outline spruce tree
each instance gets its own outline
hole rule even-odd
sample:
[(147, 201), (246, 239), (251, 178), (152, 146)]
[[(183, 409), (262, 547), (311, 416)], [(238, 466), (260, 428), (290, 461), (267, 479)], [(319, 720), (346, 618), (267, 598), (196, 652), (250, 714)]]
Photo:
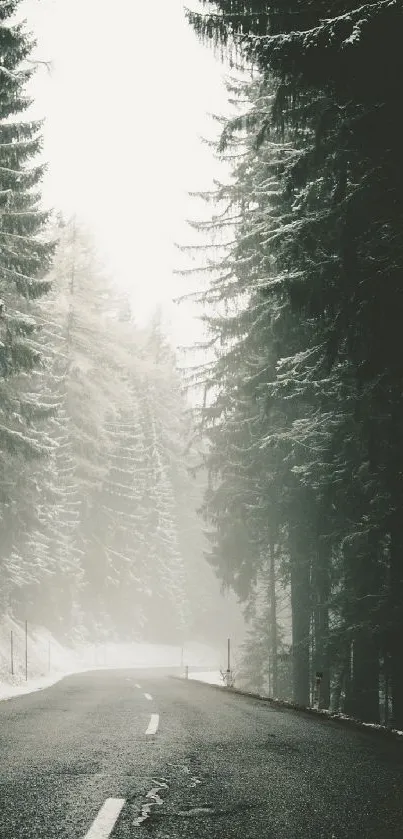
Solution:
[[(28, 61), (34, 43), (22, 24), (16, 24), (13, 17), (19, 2), (2, 2), (0, 12), (0, 240), (0, 395), (1, 407), (0, 430), (1, 465), (1, 553), (0, 560), (6, 583), (5, 598), (10, 597), (12, 588), (36, 578), (38, 566), (45, 562), (46, 547), (39, 538), (33, 545), (28, 531), (34, 532), (40, 525), (36, 510), (38, 491), (33, 458), (49, 455), (51, 443), (43, 429), (42, 419), (53, 411), (52, 400), (42, 399), (37, 372), (41, 362), (41, 348), (38, 336), (41, 318), (39, 300), (49, 289), (48, 272), (53, 248), (46, 240), (45, 229), (47, 215), (40, 207), (40, 185), (44, 167), (37, 162), (41, 146), (40, 124), (24, 116), (30, 104), (25, 88), (34, 70)], [(35, 543), (42, 557), (36, 556)]]
[[(400, 295), (402, 182), (400, 172), (401, 128), (398, 81), (402, 72), (402, 55), (399, 47), (403, 26), (403, 9), (395, 2), (376, 2), (359, 6), (350, 2), (299, 4), (248, 3), (204, 1), (207, 14), (188, 14), (200, 37), (226, 46), (229, 56), (232, 44), (248, 60), (255, 62), (274, 90), (255, 134), (257, 146), (264, 148), (284, 139), (283, 164), (278, 170), (286, 213), (280, 213), (270, 201), (274, 229), (262, 219), (261, 238), (250, 240), (250, 259), (245, 264), (251, 284), (250, 263), (267, 249), (271, 254), (278, 283), (303, 327), (300, 347), (290, 346), (280, 382), (283, 392), (299, 406), (288, 433), (296, 479), (292, 508), (297, 512), (299, 493), (306, 535), (294, 532), (297, 554), (316, 556), (311, 581), (316, 589), (315, 656), (323, 661), (327, 657), (322, 638), (328, 635), (328, 648), (335, 655), (334, 637), (339, 633), (339, 653), (349, 659), (343, 670), (354, 674), (348, 685), (353, 712), (377, 721), (380, 662), (392, 685), (394, 721), (402, 725), (403, 693), (398, 648), (402, 630), (401, 525), (398, 521), (402, 492), (401, 444), (402, 410)], [(389, 60), (380, 67), (372, 60), (381, 42), (387, 43)], [(295, 454), (304, 447), (318, 455), (309, 461)], [(300, 559), (294, 569), (303, 572)]]

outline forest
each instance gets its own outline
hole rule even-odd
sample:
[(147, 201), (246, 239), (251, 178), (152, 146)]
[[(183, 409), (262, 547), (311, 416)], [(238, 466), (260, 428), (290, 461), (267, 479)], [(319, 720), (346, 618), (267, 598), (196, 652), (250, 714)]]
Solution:
[[(138, 326), (131, 304), (101, 263), (90, 234), (76, 219), (42, 210), (41, 122), (30, 120), (26, 86), (35, 70), (32, 36), (13, 17), (20, 0), (0, 2), (0, 457), (0, 613), (46, 626), (58, 636), (180, 642), (189, 637), (211, 641), (227, 633), (218, 586), (239, 599), (249, 628), (236, 675), (242, 685), (278, 697), (403, 729), (403, 394), (403, 122), (401, 111), (403, 8), (398, 0), (368, 2), (201, 0), (200, 11), (186, 10), (187, 22), (206, 49), (212, 48), (227, 70), (232, 116), (216, 115), (221, 130), (214, 154), (229, 170), (228, 178), (200, 196), (209, 207), (208, 219), (191, 223), (196, 243), (183, 248), (193, 265), (182, 272), (207, 333), (200, 363), (183, 374), (157, 314), (147, 326)], [(204, 399), (188, 399), (189, 385)]]
[[(199, 421), (208, 445), (204, 457), (210, 480), (202, 508), (210, 535), (210, 560), (222, 582), (237, 592), (250, 617), (244, 667), (255, 690), (268, 685), (273, 696), (287, 695), (300, 705), (317, 704), (365, 720), (403, 728), (403, 677), (401, 645), (403, 637), (403, 173), (401, 162), (403, 127), (401, 98), (403, 5), (392, 0), (359, 4), (348, 0), (281, 1), (203, 0), (200, 11), (187, 11), (188, 23), (228, 68), (228, 95), (234, 104), (233, 117), (221, 119), (221, 134), (215, 153), (230, 166), (230, 178), (204, 197), (212, 208), (209, 221), (194, 224), (196, 233), (209, 241), (199, 269), (209, 276), (208, 289), (199, 292), (208, 328), (207, 346), (215, 359), (199, 372), (207, 394)], [(281, 600), (285, 590), (290, 594), (292, 633), (286, 633)]]
[(182, 645), (188, 639), (214, 643), (225, 637), (227, 613), (216, 579), (204, 557), (205, 539), (199, 513), (205, 480), (204, 473), (191, 473), (200, 458), (192, 413), (174, 352), (165, 338), (158, 310), (149, 324), (140, 328), (129, 300), (103, 266), (89, 231), (75, 219), (42, 210), (41, 193), (44, 165), (39, 163), (42, 124), (28, 119), (29, 100), (25, 88), (36, 68), (29, 60), (34, 42), (23, 23), (15, 23), (16, 0), (0, 3), (0, 201), (1, 211), (0, 234), (0, 440), (1, 462), (0, 501), (0, 619), (7, 615), (31, 625), (46, 627), (57, 638), (92, 642), (138, 640)]

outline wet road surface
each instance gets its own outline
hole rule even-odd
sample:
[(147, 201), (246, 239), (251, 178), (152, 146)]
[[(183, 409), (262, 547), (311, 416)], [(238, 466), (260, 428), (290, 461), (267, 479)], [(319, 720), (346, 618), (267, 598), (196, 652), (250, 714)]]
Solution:
[(170, 678), (165, 670), (102, 671), (72, 675), (46, 690), (0, 703), (0, 839), (129, 839), (300, 839), (395, 839), (403, 836), (403, 744), (287, 710), (277, 710), (258, 700), (217, 690), (195, 682)]

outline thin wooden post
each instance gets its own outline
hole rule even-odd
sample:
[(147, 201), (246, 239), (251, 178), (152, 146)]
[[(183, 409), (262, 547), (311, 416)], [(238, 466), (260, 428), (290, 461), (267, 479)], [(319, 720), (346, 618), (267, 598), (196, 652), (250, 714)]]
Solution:
[(231, 669), (231, 640), (229, 637), (227, 640), (227, 668), (225, 676), (225, 684), (228, 688), (233, 686), (233, 681)]
[(25, 624), (25, 679), (27, 682), (28, 678), (28, 623), (26, 619)]

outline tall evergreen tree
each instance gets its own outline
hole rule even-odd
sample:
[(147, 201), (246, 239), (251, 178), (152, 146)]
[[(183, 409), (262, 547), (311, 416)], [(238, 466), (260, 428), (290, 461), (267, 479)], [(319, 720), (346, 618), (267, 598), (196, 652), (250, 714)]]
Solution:
[[(270, 198), (268, 214), (262, 220), (259, 239), (249, 237), (251, 259), (262, 266), (264, 250), (271, 252), (275, 279), (304, 328), (299, 334), (300, 347), (290, 344), (280, 383), (284, 393), (305, 410), (293, 420), (287, 435), (294, 454), (308, 445), (318, 456), (308, 461), (297, 457), (293, 468), (301, 504), (292, 493), (297, 530), (289, 524), (297, 559), (290, 567), (300, 576), (308, 553), (316, 557), (312, 571), (305, 570), (304, 592), (309, 579), (315, 590), (316, 659), (325, 661), (324, 635), (328, 635), (331, 584), (343, 613), (339, 651), (345, 648), (353, 678), (348, 683), (354, 712), (368, 719), (377, 719), (379, 666), (388, 671), (392, 686), (394, 720), (400, 727), (403, 717), (403, 693), (398, 648), (402, 627), (402, 599), (401, 529), (397, 512), (401, 506), (401, 429), (402, 425), (400, 332), (402, 251), (402, 182), (400, 172), (401, 127), (398, 80), (402, 71), (402, 55), (399, 47), (403, 26), (403, 11), (399, 3), (385, 1), (359, 5), (351, 2), (302, 4), (296, 0), (287, 6), (270, 2), (203, 1), (208, 14), (189, 13), (189, 19), (201, 37), (232, 48), (255, 62), (274, 90), (272, 99), (262, 106), (259, 132), (249, 117), (247, 124), (258, 145), (268, 149), (272, 143), (283, 142), (283, 162), (278, 169), (285, 213)], [(387, 43), (389, 60), (379, 68), (373, 60), (380, 43)], [(250, 285), (253, 281), (250, 259), (244, 265)], [(306, 636), (309, 608), (305, 605), (304, 631)], [(271, 288), (262, 273), (261, 287)], [(306, 535), (299, 533), (302, 519)], [(303, 615), (297, 608), (298, 624)]]
[(52, 400), (41, 399), (35, 372), (40, 366), (41, 352), (38, 331), (40, 320), (39, 298), (49, 289), (48, 272), (52, 250), (44, 235), (47, 216), (40, 208), (40, 184), (44, 167), (36, 162), (41, 147), (40, 124), (24, 117), (30, 102), (24, 89), (34, 70), (28, 61), (33, 45), (31, 37), (26, 33), (24, 25), (12, 21), (19, 2), (2, 2), (0, 12), (0, 205), (1, 215), (0, 238), (0, 391), (1, 505), (0, 509), (1, 547), (0, 561), (9, 595), (13, 585), (36, 576), (36, 566), (41, 564), (27, 539), (27, 528), (32, 532), (40, 525), (34, 510), (38, 500), (38, 488), (32, 459), (49, 454), (51, 442), (41, 430), (42, 418), (53, 410)]

